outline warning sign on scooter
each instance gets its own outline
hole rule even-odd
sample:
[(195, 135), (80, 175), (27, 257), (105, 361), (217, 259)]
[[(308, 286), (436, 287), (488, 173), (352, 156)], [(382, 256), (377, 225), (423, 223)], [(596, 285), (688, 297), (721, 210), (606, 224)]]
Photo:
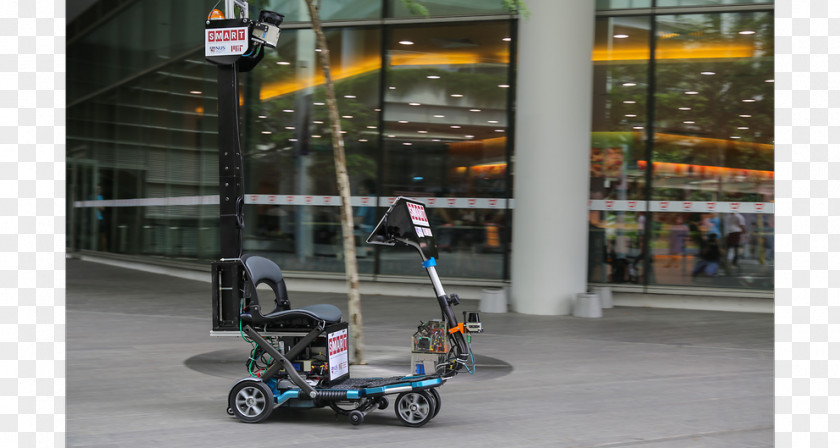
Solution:
[(425, 226), (429, 227), (429, 222), (426, 216), (425, 209), (422, 205), (416, 204), (410, 202), (406, 202), (411, 219), (414, 225), (418, 225)]
[(332, 333), (328, 333), (328, 346), (330, 378), (335, 379), (341, 376), (349, 373), (348, 350), (348, 331), (346, 328)]
[(249, 43), (248, 38), (248, 27), (205, 29), (205, 56), (218, 56), (239, 55), (243, 54), (247, 51)]

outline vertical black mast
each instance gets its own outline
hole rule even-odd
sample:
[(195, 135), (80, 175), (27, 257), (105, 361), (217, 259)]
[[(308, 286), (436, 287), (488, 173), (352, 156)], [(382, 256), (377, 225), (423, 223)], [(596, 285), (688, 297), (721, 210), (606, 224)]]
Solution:
[(244, 225), (243, 207), (244, 203), (244, 187), (243, 160), (239, 140), (239, 93), (237, 75), (238, 61), (230, 65), (218, 65), (218, 95), (219, 189), (220, 215), (220, 256), (222, 260), (240, 258), (242, 254), (242, 237)]
[[(218, 121), (219, 167), (220, 259), (212, 264), (212, 295), (213, 331), (229, 331), (238, 329), (244, 267), (241, 262), (244, 226), (244, 172), (239, 129), (239, 103), (238, 72), (248, 72), (264, 57), (263, 46), (276, 47), (283, 16), (269, 11), (261, 11), (257, 22), (248, 19), (248, 5), (246, 0), (225, 0), (225, 16), (214, 10), (205, 21), (205, 58), (218, 67)], [(239, 7), (239, 18), (234, 12)]]

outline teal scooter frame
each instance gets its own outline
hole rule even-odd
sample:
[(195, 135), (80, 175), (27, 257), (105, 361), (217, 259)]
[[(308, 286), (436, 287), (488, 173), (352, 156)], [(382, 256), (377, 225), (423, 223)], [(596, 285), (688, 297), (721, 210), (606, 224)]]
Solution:
[[(433, 373), (382, 378), (350, 378), (347, 362), (347, 322), (341, 322), (340, 310), (330, 305), (317, 305), (296, 309), (290, 307), (279, 268), (271, 261), (257, 256), (242, 256), (246, 287), (240, 319), (243, 338), (255, 344), (249, 360), (252, 364), (265, 355), (270, 358), (255, 376), (245, 377), (235, 383), (228, 394), (228, 413), (247, 423), (263, 422), (277, 407), (306, 408), (330, 406), (337, 413), (348, 416), (351, 424), (360, 426), (368, 412), (389, 407), (389, 396), (396, 395), (394, 403), (395, 415), (407, 426), (424, 426), (440, 412), (442, 400), (437, 388), (464, 368), (470, 371), (474, 368), (473, 357), (465, 336), (476, 323), (466, 326), (457, 320), (452, 307), (460, 303), (457, 295), (446, 296), (435, 268), (436, 245), (426, 217), (424, 203), (400, 197), (395, 200), (367, 240), (371, 244), (414, 247), (420, 253), (423, 265), (431, 280), (441, 311), (449, 329), (450, 352)], [(277, 309), (263, 315), (255, 285), (266, 281), (275, 292)], [(320, 344), (329, 344), (329, 359), (324, 356), (320, 374), (311, 359), (307, 360)]]

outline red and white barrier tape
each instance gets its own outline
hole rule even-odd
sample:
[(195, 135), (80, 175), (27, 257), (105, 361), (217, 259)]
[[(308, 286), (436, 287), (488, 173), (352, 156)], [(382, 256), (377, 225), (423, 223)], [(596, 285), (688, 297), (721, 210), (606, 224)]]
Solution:
[[(615, 200), (589, 200), (589, 210), (602, 211), (621, 211), (642, 212), (648, 210), (655, 212), (746, 213), (774, 214), (774, 203), (766, 202), (669, 201)], [(138, 207), (161, 206), (206, 205), (219, 205), (219, 197), (215, 195), (160, 198), (124, 199), (89, 201), (76, 201), (73, 205), (77, 208), (104, 207)], [(479, 209), (514, 209), (514, 200), (502, 198), (447, 198), (418, 197), (412, 198), (424, 203), (430, 208)], [(245, 197), (245, 204), (266, 205), (340, 206), (341, 200), (339, 196), (310, 195), (281, 195), (249, 194)], [(386, 207), (393, 203), (397, 196), (383, 197), (369, 196), (351, 196), (351, 205), (355, 207), (376, 205)]]
[(649, 210), (653, 212), (683, 212), (706, 213), (743, 213), (774, 214), (774, 203), (768, 202), (738, 202), (716, 201), (671, 201), (603, 200), (589, 200), (589, 210), (606, 211), (632, 211), (636, 212)]
[[(138, 207), (161, 206), (200, 205), (212, 205), (219, 204), (219, 197), (214, 195), (198, 196), (161, 198), (128, 199), (75, 201), (74, 206), (78, 208), (103, 207)], [(247, 194), (245, 198), (245, 204), (273, 205), (340, 206), (341, 200), (339, 196), (319, 195), (281, 195)], [(511, 207), (513, 200), (497, 198), (441, 198), (417, 197), (411, 198), (425, 203), (428, 207), (447, 208), (507, 209)], [(396, 196), (384, 197), (368, 196), (351, 196), (351, 205), (355, 207), (366, 206), (374, 206), (387, 207), (395, 201)]]

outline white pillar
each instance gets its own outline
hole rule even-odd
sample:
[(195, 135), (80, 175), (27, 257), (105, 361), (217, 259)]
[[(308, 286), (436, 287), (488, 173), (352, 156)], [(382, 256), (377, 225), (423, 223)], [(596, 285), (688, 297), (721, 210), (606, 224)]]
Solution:
[(594, 0), (559, 1), (555, 0), (529, 0), (525, 3), (532, 14), (519, 20), (516, 107), (516, 125), (514, 175), (514, 199), (511, 276), (511, 298), (514, 311), (529, 314), (554, 315), (570, 314), (577, 294), (586, 291), (588, 244), (588, 226), (589, 168), (592, 91), (592, 64), (591, 60), (595, 15)]

